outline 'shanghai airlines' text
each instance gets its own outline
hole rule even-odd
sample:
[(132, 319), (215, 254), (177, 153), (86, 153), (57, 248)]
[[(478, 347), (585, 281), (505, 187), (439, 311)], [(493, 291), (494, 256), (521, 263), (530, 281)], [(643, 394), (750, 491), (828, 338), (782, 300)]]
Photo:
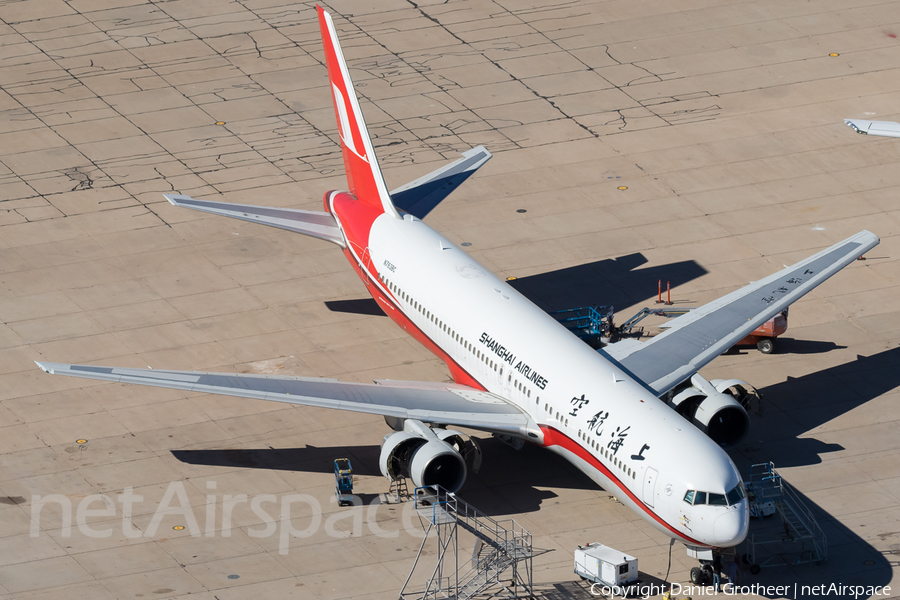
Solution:
[(493, 352), (503, 361), (519, 372), (527, 379), (534, 383), (539, 389), (544, 390), (548, 381), (536, 371), (532, 367), (521, 360), (516, 361), (516, 356), (507, 348), (484, 332), (481, 336), (479, 341), (489, 348)]

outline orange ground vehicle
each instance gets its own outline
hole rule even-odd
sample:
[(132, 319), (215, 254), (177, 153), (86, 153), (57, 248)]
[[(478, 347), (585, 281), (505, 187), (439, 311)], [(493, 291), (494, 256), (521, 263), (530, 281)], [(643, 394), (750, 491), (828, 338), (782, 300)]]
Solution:
[[(551, 313), (561, 324), (595, 348), (599, 348), (608, 343), (613, 343), (625, 337), (640, 337), (643, 332), (642, 328), (635, 329), (637, 324), (649, 315), (658, 315), (669, 319), (683, 315), (689, 312), (692, 308), (684, 307), (660, 308), (644, 308), (618, 327), (613, 322), (614, 311), (612, 306), (590, 306), (558, 311)], [(744, 345), (756, 345), (760, 352), (767, 354), (773, 353), (775, 349), (775, 339), (787, 330), (788, 308), (771, 318), (736, 344), (734, 348)], [(665, 328), (669, 325), (663, 324), (658, 327)]]
[(784, 310), (755, 330), (749, 335), (735, 345), (737, 346), (755, 344), (760, 352), (767, 354), (773, 353), (775, 348), (775, 338), (784, 333), (787, 328), (788, 309)]

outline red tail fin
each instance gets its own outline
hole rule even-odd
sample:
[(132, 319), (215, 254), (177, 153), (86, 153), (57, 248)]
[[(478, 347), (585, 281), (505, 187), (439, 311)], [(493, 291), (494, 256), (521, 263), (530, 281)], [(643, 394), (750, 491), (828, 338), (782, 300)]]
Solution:
[(368, 133), (338, 40), (330, 14), (317, 6), (330, 84), (340, 136), (345, 169), (350, 192), (359, 200), (399, 218), (399, 214), (393, 204), (384, 182)]

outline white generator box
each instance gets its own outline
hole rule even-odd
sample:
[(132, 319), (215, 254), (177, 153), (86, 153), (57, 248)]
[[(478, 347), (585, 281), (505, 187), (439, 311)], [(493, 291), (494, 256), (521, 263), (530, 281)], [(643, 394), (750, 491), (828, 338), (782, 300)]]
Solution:
[(579, 546), (574, 553), (574, 572), (584, 579), (607, 585), (625, 587), (638, 581), (638, 562), (636, 558), (604, 545), (597, 543), (592, 543), (585, 546)]

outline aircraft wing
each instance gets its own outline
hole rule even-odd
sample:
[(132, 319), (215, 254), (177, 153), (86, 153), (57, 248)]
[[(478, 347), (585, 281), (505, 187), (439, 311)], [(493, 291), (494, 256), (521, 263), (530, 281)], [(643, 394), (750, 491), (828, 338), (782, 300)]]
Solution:
[(856, 119), (845, 119), (845, 123), (858, 133), (863, 134), (890, 137), (900, 137), (900, 123), (885, 121), (875, 121)]
[(294, 209), (268, 207), (213, 201), (197, 200), (185, 195), (163, 194), (172, 205), (280, 228), (332, 242), (345, 248), (344, 237), (331, 213)]
[(423, 218), (479, 168), (487, 162), (493, 155), (482, 146), (478, 146), (463, 153), (461, 158), (403, 186), (390, 192), (393, 203), (399, 209), (421, 219)]
[(116, 382), (242, 397), (420, 420), (427, 423), (453, 425), (525, 437), (528, 431), (538, 432), (538, 427), (527, 414), (498, 396), (462, 385), (384, 380), (371, 384), (343, 382), (334, 379), (246, 374), (170, 371), (36, 362), (38, 366), (47, 373)]
[(598, 351), (630, 373), (660, 396), (691, 376), (705, 365), (745, 337), (758, 327), (879, 243), (878, 237), (871, 232), (863, 231), (794, 265), (676, 318), (667, 330), (644, 343), (630, 340), (608, 346)]

